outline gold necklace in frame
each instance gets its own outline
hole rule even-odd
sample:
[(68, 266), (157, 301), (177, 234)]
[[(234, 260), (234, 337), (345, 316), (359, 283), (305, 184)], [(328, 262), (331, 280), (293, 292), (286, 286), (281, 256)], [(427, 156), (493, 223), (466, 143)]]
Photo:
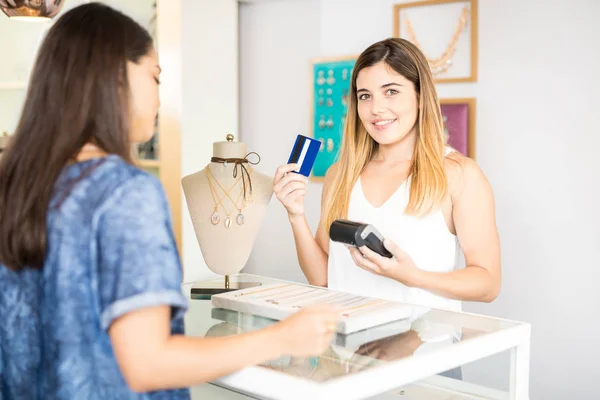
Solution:
[[(433, 59), (427, 57), (427, 60), (430, 66), (432, 73), (434, 76), (447, 71), (452, 66), (453, 62), (452, 57), (455, 55), (456, 47), (460, 35), (464, 29), (467, 23), (469, 14), (469, 10), (468, 6), (465, 6), (460, 15), (457, 27), (446, 49), (439, 58)], [(406, 15), (405, 20), (407, 28), (409, 39), (415, 45), (422, 51), (424, 50), (417, 40), (415, 32), (411, 22)]]

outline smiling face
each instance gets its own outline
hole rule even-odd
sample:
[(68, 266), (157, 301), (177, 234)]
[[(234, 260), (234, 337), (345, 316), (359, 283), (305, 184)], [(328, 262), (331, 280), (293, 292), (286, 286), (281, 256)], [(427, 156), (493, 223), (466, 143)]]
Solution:
[(389, 145), (400, 141), (411, 135), (416, 135), (416, 124), (419, 108), (418, 97), (413, 83), (393, 70), (389, 65), (382, 61), (374, 65), (360, 70), (357, 76), (356, 83), (357, 109), (360, 120), (371, 137), (381, 145)]

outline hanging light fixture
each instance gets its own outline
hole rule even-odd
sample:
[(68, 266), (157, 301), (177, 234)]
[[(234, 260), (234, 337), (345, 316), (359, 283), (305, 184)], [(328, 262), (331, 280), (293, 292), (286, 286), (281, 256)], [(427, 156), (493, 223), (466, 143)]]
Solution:
[(27, 20), (42, 21), (51, 19), (58, 14), (64, 4), (64, 0), (0, 0), (0, 8), (9, 18), (17, 20)]

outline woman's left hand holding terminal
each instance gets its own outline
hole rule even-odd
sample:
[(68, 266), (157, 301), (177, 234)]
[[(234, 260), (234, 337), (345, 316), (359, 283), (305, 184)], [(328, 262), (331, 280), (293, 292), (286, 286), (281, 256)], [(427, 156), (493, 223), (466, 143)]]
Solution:
[(416, 266), (411, 257), (398, 246), (390, 240), (386, 239), (383, 244), (389, 252), (394, 256), (391, 258), (384, 257), (364, 246), (358, 248), (352, 247), (349, 248), (352, 257), (356, 265), (370, 272), (396, 280), (408, 286), (418, 286), (419, 277), (422, 271)]

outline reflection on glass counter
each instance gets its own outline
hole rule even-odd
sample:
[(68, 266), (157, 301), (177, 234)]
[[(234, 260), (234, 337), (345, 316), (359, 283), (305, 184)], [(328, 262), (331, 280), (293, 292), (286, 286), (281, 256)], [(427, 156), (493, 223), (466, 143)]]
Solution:
[[(215, 381), (216, 385), (249, 395), (253, 398), (287, 399), (326, 398), (367, 399), (393, 391), (395, 397), (401, 392), (425, 398), (436, 390), (445, 395), (444, 399), (504, 398), (528, 399), (530, 325), (526, 323), (464, 313), (447, 311), (411, 305), (406, 305), (411, 308), (410, 317), (346, 335), (337, 334), (328, 349), (317, 357), (281, 357)], [(274, 320), (249, 314), (213, 307), (209, 300), (189, 300), (190, 307), (186, 317), (186, 334), (192, 336), (227, 336), (257, 330), (276, 323)], [(510, 393), (462, 381), (461, 366), (506, 351), (511, 351), (511, 382)], [(285, 282), (254, 275), (240, 274), (229, 277), (232, 282), (260, 282), (264, 285)], [(192, 284), (183, 287), (189, 297)]]
[[(382, 365), (390, 361), (395, 361), (446, 347), (450, 347), (462, 341), (472, 339), (486, 333), (486, 330), (473, 326), (443, 322), (436, 314), (452, 313), (413, 306), (413, 317), (396, 321), (347, 335), (337, 334), (330, 348), (318, 357), (301, 358), (293, 357), (284, 357), (264, 363), (260, 366), (302, 378), (309, 378), (314, 381), (321, 382), (352, 374), (367, 369)], [(276, 322), (268, 318), (217, 308), (211, 308), (211, 319), (223, 321), (212, 326), (204, 336), (228, 336), (266, 327)]]

